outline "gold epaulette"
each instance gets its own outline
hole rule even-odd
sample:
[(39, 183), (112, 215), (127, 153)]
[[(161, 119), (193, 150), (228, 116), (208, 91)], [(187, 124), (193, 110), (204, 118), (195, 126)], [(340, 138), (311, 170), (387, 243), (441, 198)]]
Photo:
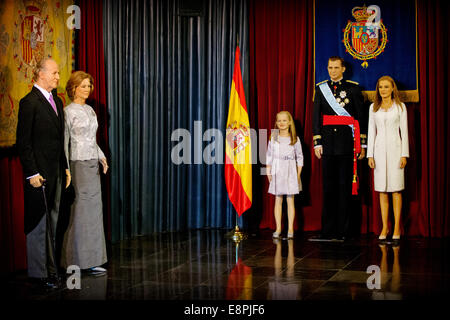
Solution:
[(313, 141), (319, 139), (321, 139), (321, 135), (317, 135), (313, 136)]
[(359, 83), (354, 81), (348, 80), (346, 80), (347, 82), (352, 83), (358, 85), (359, 85)]
[(323, 83), (328, 81), (329, 80), (324, 80), (324, 81), (317, 83), (316, 86), (318, 86)]

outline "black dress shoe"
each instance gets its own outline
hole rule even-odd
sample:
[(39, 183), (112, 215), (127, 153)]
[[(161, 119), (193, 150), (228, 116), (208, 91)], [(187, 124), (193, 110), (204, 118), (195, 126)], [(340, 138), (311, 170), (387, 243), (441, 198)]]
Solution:
[(321, 242), (332, 241), (332, 237), (325, 235), (321, 234), (321, 235), (314, 237), (309, 238), (308, 240), (311, 241), (316, 241)]
[(383, 238), (382, 236), (381, 240), (379, 237), (377, 240), (380, 244), (384, 244), (389, 242), (387, 238), (385, 237)]
[(48, 277), (50, 278), (45, 278), (39, 279), (38, 283), (39, 285), (40, 286), (47, 289), (58, 289), (60, 286), (60, 284), (56, 279), (52, 278)]
[(399, 246), (400, 244), (400, 239), (398, 238), (392, 238), (392, 242), (391, 240), (392, 246)]
[(98, 276), (105, 275), (107, 272), (107, 270), (103, 268), (99, 267), (92, 267), (94, 268), (84, 269), (82, 270), (82, 274), (94, 276)]

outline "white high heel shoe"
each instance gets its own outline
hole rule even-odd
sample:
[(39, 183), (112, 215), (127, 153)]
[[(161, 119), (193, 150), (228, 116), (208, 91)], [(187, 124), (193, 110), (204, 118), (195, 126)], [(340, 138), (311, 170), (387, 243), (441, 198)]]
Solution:
[(392, 238), (392, 240), (398, 240), (396, 241), (400, 240), (400, 235), (393, 235)]
[(385, 235), (381, 235), (381, 233), (378, 239), (382, 241), (385, 240), (386, 240), (388, 233), (389, 235), (389, 229)]

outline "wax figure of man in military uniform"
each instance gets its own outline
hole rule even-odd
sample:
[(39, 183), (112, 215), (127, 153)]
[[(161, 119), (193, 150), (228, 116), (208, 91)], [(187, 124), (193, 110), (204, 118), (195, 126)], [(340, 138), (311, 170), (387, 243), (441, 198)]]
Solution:
[(365, 157), (367, 126), (366, 113), (364, 109), (364, 100), (358, 83), (342, 79), (345, 68), (344, 60), (339, 57), (331, 57), (328, 61), (328, 72), (331, 80), (322, 81), (316, 85), (314, 104), (313, 123), (313, 137), (315, 154), (318, 159), (322, 159), (323, 177), (323, 196), (322, 229), (321, 236), (315, 240), (344, 240), (349, 236), (352, 196), (357, 190), (357, 166), (356, 157), (360, 160)]

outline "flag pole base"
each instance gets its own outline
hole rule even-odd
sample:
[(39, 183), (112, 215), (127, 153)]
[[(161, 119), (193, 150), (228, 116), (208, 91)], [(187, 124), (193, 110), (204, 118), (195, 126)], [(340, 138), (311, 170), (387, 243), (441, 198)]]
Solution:
[(226, 237), (231, 240), (235, 242), (235, 243), (239, 243), (239, 242), (248, 238), (248, 235), (245, 233), (241, 232), (238, 226), (239, 225), (236, 225), (234, 230), (231, 231), (226, 234)]

